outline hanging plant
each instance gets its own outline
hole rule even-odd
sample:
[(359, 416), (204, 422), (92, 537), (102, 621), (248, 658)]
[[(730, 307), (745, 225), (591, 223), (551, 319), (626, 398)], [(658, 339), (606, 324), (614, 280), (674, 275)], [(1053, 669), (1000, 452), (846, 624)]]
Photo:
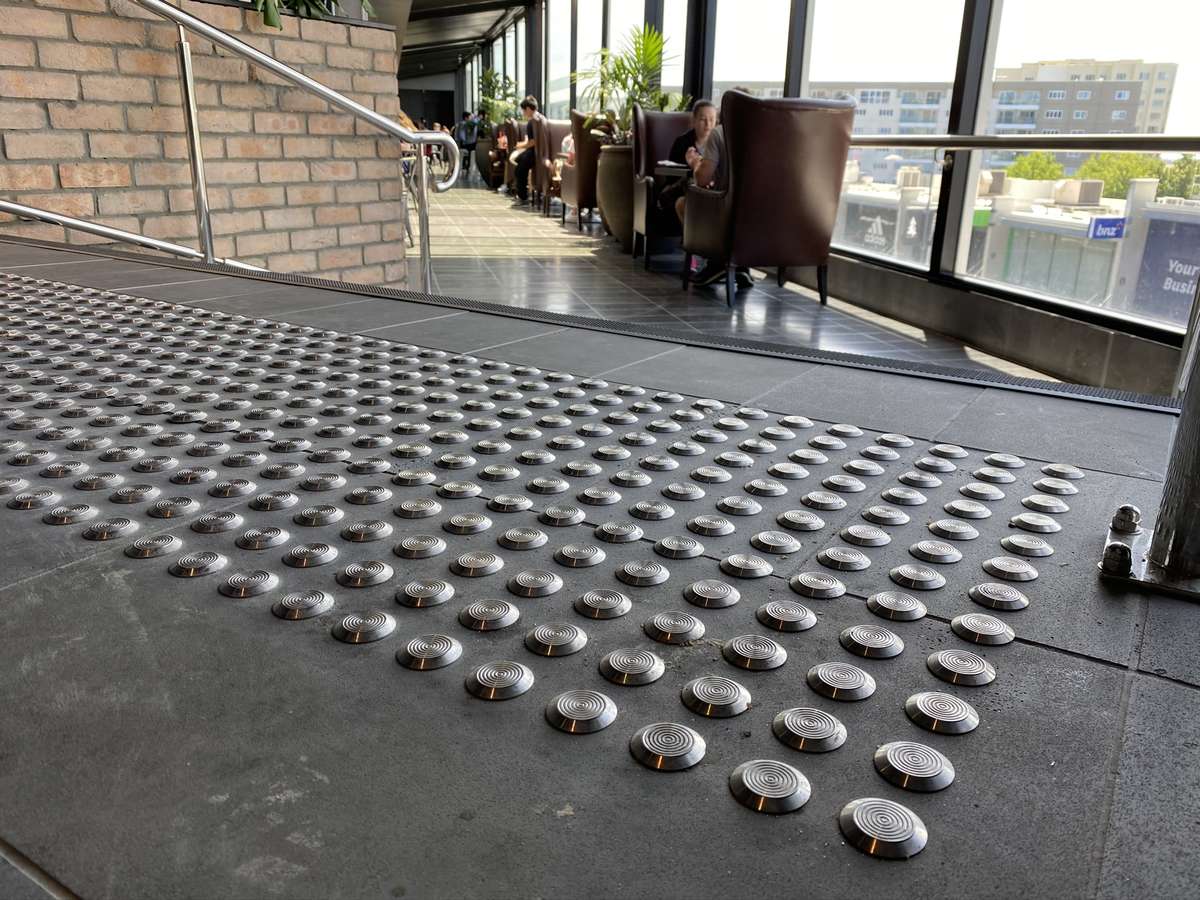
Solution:
[[(330, 14), (330, 7), (341, 11), (341, 0), (332, 0), (332, 4), (326, 0), (254, 0), (255, 8), (262, 15), (265, 26), (281, 29), (282, 25), (280, 16), (281, 10), (289, 12), (301, 18), (323, 19)], [(363, 13), (369, 17), (374, 15), (374, 10), (369, 0), (362, 0)]]

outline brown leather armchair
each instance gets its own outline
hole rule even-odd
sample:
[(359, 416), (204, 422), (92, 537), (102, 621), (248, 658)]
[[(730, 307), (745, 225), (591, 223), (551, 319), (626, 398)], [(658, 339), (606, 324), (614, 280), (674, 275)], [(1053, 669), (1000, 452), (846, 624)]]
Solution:
[(500, 125), (507, 137), (508, 148), (504, 171), (504, 183), (508, 188), (510, 192), (515, 192), (515, 160), (513, 156), (517, 143), (524, 138), (525, 130), (523, 121), (519, 122), (513, 118), (508, 118)]
[(562, 172), (562, 221), (564, 225), (568, 206), (578, 211), (578, 229), (582, 230), (583, 210), (593, 211), (597, 207), (596, 186), (597, 171), (601, 144), (584, 125), (589, 117), (573, 109), (570, 115), (571, 127), (575, 148), (575, 165), (564, 165)]
[(649, 244), (656, 238), (680, 233), (674, 211), (670, 211), (669, 220), (658, 208), (658, 196), (663, 184), (656, 182), (654, 172), (657, 162), (667, 158), (675, 139), (691, 128), (691, 114), (686, 112), (661, 112), (644, 110), (636, 103), (633, 112), (632, 148), (634, 172), (633, 257), (639, 256), (639, 247), (644, 256), (645, 270), (650, 271)]
[(489, 152), (488, 163), (488, 172), (486, 176), (487, 187), (494, 189), (498, 187), (504, 182), (507, 152), (499, 150), (497, 143), (498, 139), (504, 128), (503, 123), (491, 127), (492, 148)]
[(686, 197), (683, 246), (685, 251), (684, 286), (688, 283), (692, 254), (726, 263), (726, 299), (730, 306), (735, 292), (735, 266), (775, 266), (781, 283), (785, 266), (817, 266), (820, 303), (827, 302), (827, 262), (848, 154), (855, 107), (853, 101), (797, 99), (761, 99), (732, 90), (722, 96), (721, 117), (727, 154), (728, 185), (723, 192), (690, 185)]
[(543, 215), (549, 217), (552, 197), (561, 196), (561, 182), (556, 180), (556, 162), (564, 137), (571, 132), (571, 124), (569, 120), (555, 120), (545, 119), (542, 131), (545, 142), (539, 145), (539, 157), (537, 169), (538, 191), (541, 200)]

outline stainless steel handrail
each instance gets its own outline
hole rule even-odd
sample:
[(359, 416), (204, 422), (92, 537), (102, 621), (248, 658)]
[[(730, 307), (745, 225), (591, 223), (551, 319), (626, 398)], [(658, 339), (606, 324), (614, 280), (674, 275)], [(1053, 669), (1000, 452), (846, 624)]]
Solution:
[(1065, 152), (1080, 150), (1139, 151), (1157, 153), (1200, 152), (1200, 136), (1173, 136), (1153, 134), (1017, 135), (967, 135), (945, 134), (913, 135), (851, 135), (851, 145), (865, 147), (940, 149), (947, 150), (1045, 150)]
[[(447, 179), (433, 184), (434, 191), (444, 192), (454, 185), (459, 177), (462, 156), (452, 135), (431, 131), (411, 131), (382, 115), (356, 102), (217, 28), (162, 0), (131, 0), (138, 6), (176, 23), (180, 30), (179, 53), (185, 117), (189, 132), (189, 148), (192, 165), (198, 226), (207, 257), (211, 259), (211, 228), (208, 221), (208, 206), (203, 184), (203, 166), (191, 76), (190, 51), (184, 33), (186, 29), (270, 72), (282, 79), (319, 97), (331, 105), (366, 121), (392, 136), (420, 147), (432, 144), (443, 144), (452, 163)], [(428, 222), (428, 203), (422, 203), (420, 213), (422, 284), (426, 292), (432, 292), (432, 272)], [(427, 178), (421, 177), (420, 190), (428, 191)]]
[[(196, 249), (148, 237), (120, 229), (9, 201), (0, 200), (0, 211), (28, 220), (39, 221), (90, 234), (110, 240), (126, 243), (188, 259), (204, 261), (206, 256)], [(265, 271), (257, 267), (226, 259), (209, 260), (253, 271)]]

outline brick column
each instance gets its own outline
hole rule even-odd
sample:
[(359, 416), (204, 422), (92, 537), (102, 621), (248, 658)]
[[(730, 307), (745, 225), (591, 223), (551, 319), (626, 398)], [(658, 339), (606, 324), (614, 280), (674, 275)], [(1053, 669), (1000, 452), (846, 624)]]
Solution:
[[(0, 197), (192, 246), (197, 240), (175, 54), (176, 28), (126, 0), (0, 0)], [(218, 254), (281, 272), (294, 272), (365, 283), (394, 283), (403, 278), (405, 249), (400, 218), (398, 144), (369, 126), (192, 36), (197, 98)], [(398, 119), (396, 34), (388, 29), (283, 17), (283, 31), (265, 28), (256, 12), (187, 0), (182, 8), (382, 114)], [(0, 232), (82, 243), (98, 239), (0, 216)]]

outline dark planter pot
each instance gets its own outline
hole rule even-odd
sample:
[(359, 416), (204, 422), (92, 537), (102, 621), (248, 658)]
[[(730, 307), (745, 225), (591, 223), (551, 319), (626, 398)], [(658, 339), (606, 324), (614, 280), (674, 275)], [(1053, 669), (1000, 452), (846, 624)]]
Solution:
[(479, 137), (475, 149), (475, 163), (477, 170), (485, 184), (490, 184), (490, 160), (488, 154), (492, 148), (494, 143), (492, 138)]
[(633, 225), (633, 178), (632, 147), (628, 145), (609, 145), (601, 148), (597, 173), (597, 199), (601, 214), (609, 230), (618, 240), (624, 252), (632, 253)]

